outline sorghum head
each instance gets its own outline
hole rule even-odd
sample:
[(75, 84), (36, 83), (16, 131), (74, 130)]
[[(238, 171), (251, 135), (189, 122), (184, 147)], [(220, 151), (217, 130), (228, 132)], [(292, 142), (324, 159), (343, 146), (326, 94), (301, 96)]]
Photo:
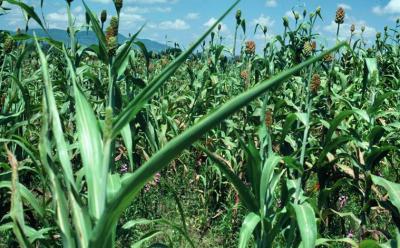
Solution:
[(310, 86), (310, 91), (314, 94), (316, 94), (317, 93), (321, 83), (321, 79), (319, 75), (320, 74), (314, 74), (312, 77), (311, 83)]
[(320, 15), (321, 13), (321, 7), (319, 7), (321, 6), (317, 7), (316, 12), (317, 15)]
[(265, 119), (265, 123), (266, 127), (271, 128), (272, 124), (273, 124), (272, 111), (270, 110), (269, 109), (266, 113)]
[(114, 1), (115, 7), (116, 9), (118, 13), (119, 13), (123, 6), (123, 0), (116, 0)]
[(351, 33), (354, 33), (355, 31), (355, 24), (352, 24), (350, 28)]
[(5, 53), (9, 53), (13, 50), (14, 46), (14, 41), (12, 37), (11, 36), (7, 36), (7, 37), (4, 42), (4, 51)]
[(325, 63), (329, 63), (333, 61), (333, 56), (330, 54), (328, 54), (324, 56), (323, 60)]
[(335, 21), (338, 24), (343, 24), (344, 22), (345, 16), (345, 12), (344, 8), (340, 7), (339, 7), (336, 12)]
[(102, 10), (100, 17), (101, 23), (105, 24), (104, 23), (106, 22), (107, 18), (107, 11), (106, 10)]
[(239, 25), (241, 21), (241, 10), (237, 10), (235, 18), (236, 18), (237, 25)]
[(283, 24), (285, 28), (286, 26), (286, 29), (289, 25), (289, 21), (288, 17), (284, 16), (283, 19)]
[(246, 44), (245, 53), (248, 55), (253, 55), (255, 54), (256, 46), (255, 42), (253, 41), (247, 41)]
[(241, 71), (240, 75), (241, 79), (245, 80), (245, 82), (248, 78), (248, 72), (246, 70), (242, 70), (244, 71)]
[(312, 43), (307, 41), (307, 42), (304, 43), (303, 50), (303, 54), (307, 57), (311, 55), (314, 49), (313, 50), (313, 46)]

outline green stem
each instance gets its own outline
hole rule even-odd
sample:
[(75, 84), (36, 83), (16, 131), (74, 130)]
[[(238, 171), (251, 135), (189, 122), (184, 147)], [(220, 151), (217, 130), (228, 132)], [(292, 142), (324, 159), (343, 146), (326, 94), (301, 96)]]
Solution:
[(133, 174), (126, 178), (121, 188), (107, 204), (106, 210), (95, 226), (91, 234), (90, 246), (97, 247), (104, 247), (103, 240), (110, 236), (109, 229), (118, 219), (122, 213), (144, 186), (153, 176), (157, 172), (169, 165), (169, 163), (193, 143), (218, 124), (245, 106), (251, 101), (257, 98), (273, 87), (279, 85), (296, 73), (321, 59), (326, 55), (335, 51), (343, 46), (348, 46), (347, 42), (343, 42), (317, 56), (313, 57), (302, 63), (282, 72), (271, 78), (258, 84), (251, 89), (241, 94), (230, 100), (214, 111), (213, 111), (205, 118), (170, 141), (156, 153), (144, 164), (137, 169)]
[(114, 94), (115, 96), (114, 81), (114, 75), (113, 77), (112, 71), (111, 64), (109, 64), (108, 69), (109, 82), (108, 87), (108, 106), (114, 111), (115, 103)]
[(337, 43), (339, 40), (339, 34), (340, 28), (340, 24), (338, 24), (336, 36)]
[(74, 56), (75, 56), (75, 49), (76, 51), (75, 44), (75, 32), (72, 19), (71, 8), (70, 4), (67, 4), (67, 8), (68, 22), (69, 32), (70, 38), (71, 54), (69, 55)]
[(236, 50), (237, 36), (238, 27), (240, 26), (236, 25), (234, 37), (233, 52), (233, 57), (235, 60)]
[[(310, 127), (311, 107), (312, 101), (310, 97), (310, 93), (309, 86), (310, 85), (313, 71), (313, 66), (311, 65), (310, 67), (307, 84), (305, 85), (306, 97), (306, 101), (305, 107), (307, 118), (307, 124), (304, 131), (303, 135), (301, 151), (300, 158), (300, 163), (303, 168), (304, 168), (305, 154), (308, 138)], [(301, 187), (301, 176), (300, 174), (297, 180), (297, 184), (295, 198), (296, 203), (299, 199)]]

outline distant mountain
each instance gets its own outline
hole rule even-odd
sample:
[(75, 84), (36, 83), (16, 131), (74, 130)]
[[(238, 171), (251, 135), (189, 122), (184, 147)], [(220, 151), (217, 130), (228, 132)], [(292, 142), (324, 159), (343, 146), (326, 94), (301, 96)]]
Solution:
[[(41, 29), (33, 29), (28, 31), (28, 35), (32, 35), (34, 31), (38, 37), (46, 37), (50, 36), (55, 40), (63, 42), (68, 45), (69, 41), (69, 36), (65, 30), (55, 29), (49, 29), (48, 31), (49, 35), (48, 35)], [(94, 32), (89, 30), (88, 33), (86, 30), (82, 30), (77, 33), (77, 39), (80, 44), (84, 45), (89, 46), (93, 44), (97, 44), (98, 42), (97, 38)], [(147, 39), (137, 39), (144, 43), (148, 51), (160, 52), (164, 51), (169, 47), (165, 45), (155, 41)], [(125, 42), (128, 38), (119, 33), (118, 38), (119, 43)]]

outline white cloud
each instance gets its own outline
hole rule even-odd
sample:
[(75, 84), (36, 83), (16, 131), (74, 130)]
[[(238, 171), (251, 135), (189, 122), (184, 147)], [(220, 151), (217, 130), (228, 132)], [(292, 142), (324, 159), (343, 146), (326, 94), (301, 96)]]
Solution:
[[(169, 4), (178, 2), (178, 0), (128, 0), (125, 2), (129, 3), (133, 3), (148, 4), (158, 4), (162, 3)], [(102, 1), (104, 0), (99, 0)]]
[(140, 7), (134, 6), (136, 7), (128, 6), (122, 9), (125, 13), (134, 14), (143, 14), (155, 12), (159, 12), (164, 13), (171, 12), (172, 10), (172, 8), (168, 7), (162, 7), (148, 8)]
[(262, 14), (257, 18), (253, 19), (252, 24), (255, 25), (259, 24), (263, 26), (267, 26), (269, 28), (274, 25), (275, 21), (268, 16), (264, 16), (264, 14)]
[[(169, 4), (178, 2), (178, 0), (125, 0), (124, 4), (134, 3), (141, 4), (165, 4)], [(105, 4), (111, 3), (114, 1), (110, 0), (91, 0), (91, 2), (93, 2)]]
[[(205, 26), (206, 28), (210, 28), (216, 21), (217, 23), (217, 19), (213, 17), (211, 18), (206, 22), (202, 25)], [(228, 34), (229, 32), (229, 28), (225, 24), (221, 22), (220, 25), (221, 23), (221, 32), (224, 32), (222, 33)]]
[(172, 8), (168, 7), (163, 7), (165, 8), (161, 7), (157, 7), (153, 9), (155, 10), (155, 11), (163, 13), (168, 13), (172, 11)]
[(277, 1), (275, 0), (267, 0), (265, 4), (267, 7), (276, 7), (277, 5)]
[(103, 4), (107, 4), (112, 2), (112, 0), (91, 0), (91, 2), (99, 3)]
[(266, 34), (266, 37), (264, 34), (258, 33), (254, 35), (254, 39), (260, 41), (264, 42), (266, 39), (269, 40), (273, 38), (274, 36), (273, 34), (269, 33)]
[(352, 8), (350, 5), (342, 3), (340, 3), (336, 6), (341, 7), (346, 10), (351, 10)]
[(186, 16), (186, 19), (190, 20), (194, 20), (199, 18), (199, 13), (190, 12), (192, 13), (188, 13)]
[(145, 8), (137, 7), (128, 6), (124, 8), (123, 7), (123, 11), (127, 14), (129, 13), (130, 14), (144, 14), (149, 12), (150, 10), (149, 8)]
[[(350, 17), (346, 17), (345, 23), (340, 25), (340, 39), (344, 39), (350, 37), (351, 32), (350, 31), (351, 25), (354, 24), (356, 28), (356, 34), (360, 34), (361, 32), (361, 27), (365, 25), (365, 30), (363, 36), (366, 38), (372, 38), (376, 36), (377, 30), (373, 27), (366, 24), (368, 23), (363, 20), (358, 20), (353, 17), (349, 16)], [(333, 21), (331, 23), (323, 28), (323, 30), (334, 35), (336, 35), (338, 25)]]
[[(285, 12), (285, 16), (294, 20), (295, 20), (294, 15), (292, 11), (293, 10), (288, 10), (290, 11)], [(299, 19), (299, 20), (303, 19), (303, 17), (299, 12), (295, 11), (294, 11), (297, 15), (298, 13)]]
[(126, 28), (124, 27), (130, 28), (129, 26), (140, 23), (142, 23), (146, 20), (145, 19), (142, 15), (136, 14), (129, 12), (122, 11), (120, 14), (120, 22), (124, 25), (120, 25), (121, 28)]
[[(51, 28), (62, 29), (66, 29), (68, 25), (68, 17), (67, 13), (65, 9), (63, 9), (56, 12), (52, 12), (46, 15), (46, 21), (50, 29)], [(77, 7), (72, 10), (73, 18), (75, 18), (75, 22), (77, 26), (82, 25), (86, 22), (85, 19), (85, 15), (82, 8)]]
[(78, 6), (74, 8), (73, 11), (73, 12), (77, 13), (81, 13), (83, 10), (82, 6)]
[(380, 15), (387, 14), (399, 14), (400, 12), (400, 0), (390, 0), (390, 2), (385, 6), (376, 6), (372, 8), (373, 13)]
[(160, 23), (159, 22), (158, 28), (166, 30), (185, 30), (190, 28), (190, 27), (185, 21), (180, 19), (177, 19), (173, 21), (164, 21)]
[(51, 23), (52, 22), (66, 22), (68, 21), (68, 17), (67, 17), (66, 13), (65, 13), (53, 12), (55, 13), (51, 13), (47, 15), (47, 21)]

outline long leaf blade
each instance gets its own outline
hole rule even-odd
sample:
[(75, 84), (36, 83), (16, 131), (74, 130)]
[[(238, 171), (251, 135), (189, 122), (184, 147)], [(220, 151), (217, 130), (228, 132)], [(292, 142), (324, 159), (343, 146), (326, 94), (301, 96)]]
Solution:
[(154, 156), (138, 169), (128, 178), (118, 194), (113, 201), (109, 203), (107, 207), (108, 211), (106, 211), (97, 224), (93, 232), (91, 240), (91, 244), (95, 246), (101, 247), (103, 241), (108, 235), (108, 227), (117, 220), (122, 212), (129, 204), (146, 183), (158, 171), (166, 166), (179, 154), (216, 125), (259, 96), (272, 87), (278, 85), (295, 73), (307, 66), (321, 59), (326, 55), (335, 51), (343, 46), (349, 45), (345, 42), (341, 42), (332, 48), (290, 69), (279, 74), (232, 99), (190, 128), (172, 140), (154, 155)]
[(156, 77), (142, 90), (140, 94), (133, 99), (128, 105), (119, 115), (116, 119), (113, 125), (113, 137), (115, 137), (126, 124), (130, 122), (143, 107), (146, 103), (154, 94), (170, 77), (180, 66), (198, 46), (227, 14), (241, 1), (237, 0), (207, 31), (186, 51), (179, 56), (174, 62), (170, 64)]
[(254, 230), (258, 224), (261, 220), (260, 216), (252, 212), (248, 214), (245, 219), (240, 230), (239, 243), (239, 248), (246, 248)]
[(314, 210), (313, 209), (307, 202), (305, 202), (301, 204), (291, 204), (294, 209), (296, 214), (296, 218), (302, 240), (303, 248), (314, 248), (315, 246), (316, 241), (317, 237), (317, 228)]
[(85, 173), (88, 186), (88, 196), (89, 210), (91, 214), (95, 219), (99, 218), (104, 210), (106, 200), (107, 172), (102, 168), (103, 154), (102, 156), (103, 147), (101, 135), (97, 120), (91, 106), (86, 99), (86, 98), (77, 85), (75, 71), (65, 49), (64, 50), (64, 55), (67, 61), (70, 78), (73, 83), (76, 117), (81, 156), (86, 173)]
[(386, 189), (389, 195), (389, 199), (396, 208), (400, 211), (400, 184), (392, 182), (381, 177), (375, 176), (376, 175), (371, 175), (372, 180), (374, 184), (378, 185)]

